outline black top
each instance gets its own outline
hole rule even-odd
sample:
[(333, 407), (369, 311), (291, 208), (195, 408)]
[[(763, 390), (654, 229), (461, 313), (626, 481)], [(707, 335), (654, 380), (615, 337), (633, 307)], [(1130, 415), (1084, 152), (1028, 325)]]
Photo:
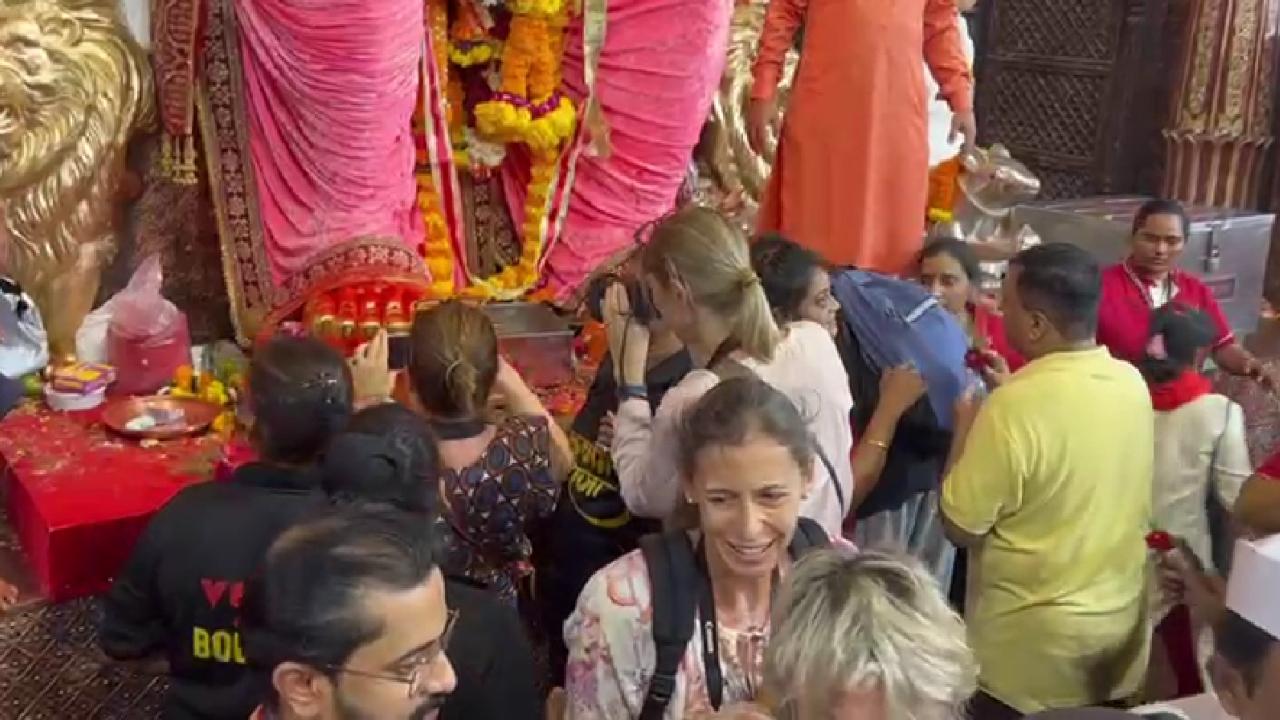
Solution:
[[(572, 425), (572, 430), (583, 437), (593, 441), (597, 439), (600, 422), (608, 412), (616, 412), (619, 405), (617, 381), (613, 373), (613, 361), (607, 353), (601, 361), (596, 377)], [(692, 370), (692, 360), (687, 350), (682, 349), (658, 363), (648, 370), (645, 377), (651, 407), (656, 409), (666, 392)]]
[(457, 687), (440, 712), (442, 720), (541, 720), (543, 707), (536, 684), (532, 650), (524, 628), (514, 609), (500, 600), (494, 593), (485, 590), (466, 580), (451, 577), (446, 580), (446, 596), (449, 607), (459, 612), (456, 628), (446, 652), (457, 676)]
[(105, 599), (100, 642), (105, 653), (120, 660), (139, 659), (163, 652), (169, 663), (171, 681), (162, 716), (167, 720), (245, 720), (260, 701), (248, 671), (237, 626), (238, 607), (242, 597), (244, 581), (257, 569), (274, 539), (301, 516), (324, 503), (316, 471), (252, 463), (238, 469), (228, 482), (206, 482), (183, 489), (153, 517)]

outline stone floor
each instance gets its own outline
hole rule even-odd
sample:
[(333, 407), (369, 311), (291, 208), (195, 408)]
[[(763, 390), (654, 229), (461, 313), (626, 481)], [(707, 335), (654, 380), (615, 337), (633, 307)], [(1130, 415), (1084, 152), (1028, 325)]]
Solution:
[(31, 583), (6, 517), (0, 509), (0, 577), (18, 580), (24, 599), (17, 610), (0, 618), (0, 720), (143, 720), (159, 717), (160, 704), (167, 682), (164, 678), (140, 675), (125, 667), (108, 661), (96, 648), (97, 604), (93, 597), (53, 605), (35, 599)]

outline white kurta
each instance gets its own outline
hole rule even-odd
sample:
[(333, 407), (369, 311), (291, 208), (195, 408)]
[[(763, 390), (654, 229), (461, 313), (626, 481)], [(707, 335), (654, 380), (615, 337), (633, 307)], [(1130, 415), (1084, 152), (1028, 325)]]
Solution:
[(1252, 472), (1246, 445), (1243, 412), (1239, 405), (1220, 394), (1207, 394), (1172, 411), (1155, 413), (1155, 465), (1153, 506), (1155, 522), (1161, 529), (1186, 540), (1189, 546), (1208, 567), (1213, 567), (1212, 547), (1206, 510), (1207, 495), (1212, 491), (1226, 509), (1233, 506), (1243, 484)]
[[(926, 69), (924, 75), (926, 91), (926, 96), (929, 100), (928, 113), (929, 167), (934, 167), (958, 154), (962, 145), (962, 139), (957, 138), (955, 142), (948, 142), (952, 118), (952, 113), (947, 102), (939, 97), (940, 90), (931, 73)], [(965, 55), (972, 67), (975, 50), (966, 17), (958, 13), (957, 18)]]

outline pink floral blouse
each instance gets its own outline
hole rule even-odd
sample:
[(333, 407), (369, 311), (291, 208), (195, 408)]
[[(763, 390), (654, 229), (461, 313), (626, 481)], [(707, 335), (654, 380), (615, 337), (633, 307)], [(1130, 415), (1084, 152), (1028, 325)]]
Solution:
[[(652, 637), (652, 605), (647, 567), (639, 549), (619, 558), (592, 577), (579, 597), (577, 608), (565, 625), (565, 638), (569, 653), (566, 678), (569, 720), (623, 720), (639, 716), (655, 665), (655, 649)], [(724, 681), (722, 707), (753, 700), (762, 681), (763, 655), (770, 628), (731, 628), (719, 625), (720, 654)], [(665, 720), (695, 720), (714, 713), (705, 688), (701, 633), (694, 633), (677, 676), (676, 690), (666, 712)]]

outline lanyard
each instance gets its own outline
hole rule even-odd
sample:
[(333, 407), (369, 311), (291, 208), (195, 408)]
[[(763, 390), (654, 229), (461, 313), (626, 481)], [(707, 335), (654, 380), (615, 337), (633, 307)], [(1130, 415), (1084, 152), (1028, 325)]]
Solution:
[[(1126, 261), (1123, 265), (1124, 270), (1129, 278), (1139, 290), (1142, 297), (1149, 309), (1156, 309), (1156, 306), (1151, 296), (1148, 285), (1143, 282), (1134, 272)], [(1173, 271), (1171, 270), (1165, 277), (1162, 282), (1165, 301), (1167, 303), (1173, 301), (1176, 290), (1176, 285), (1173, 280)]]
[[(706, 560), (706, 553), (703, 540), (699, 539), (695, 549), (699, 572), (699, 590), (698, 594), (699, 618), (701, 620), (702, 648), (705, 681), (709, 700), (713, 709), (718, 711), (723, 701), (723, 674), (720, 659), (720, 647), (713, 588)], [(771, 583), (771, 600), (779, 584), (779, 571), (775, 567)], [(751, 668), (743, 666), (744, 675), (750, 677)]]

